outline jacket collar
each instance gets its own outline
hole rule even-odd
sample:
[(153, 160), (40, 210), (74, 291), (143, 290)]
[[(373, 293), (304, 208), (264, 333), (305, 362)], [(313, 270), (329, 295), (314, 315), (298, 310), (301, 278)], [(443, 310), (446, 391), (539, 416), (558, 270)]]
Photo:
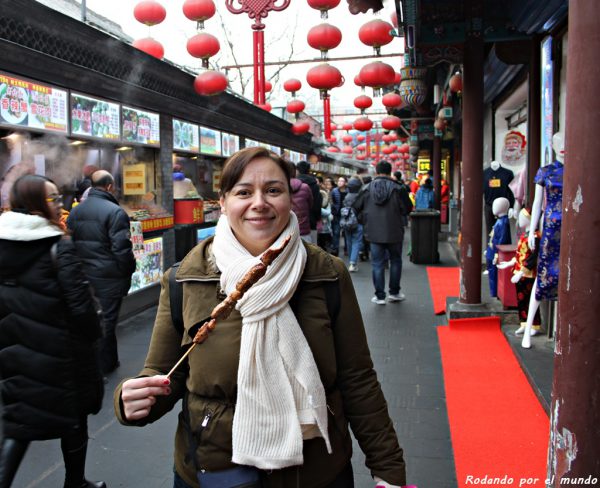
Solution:
[[(216, 265), (212, 252), (213, 236), (202, 242), (191, 250), (182, 261), (176, 274), (177, 281), (220, 281), (220, 273)], [(307, 260), (304, 272), (301, 279), (303, 281), (334, 281), (338, 279), (339, 275), (335, 268), (332, 256), (314, 245), (303, 242), (307, 252)]]
[(46, 218), (36, 215), (22, 213), (9, 211), (0, 215), (0, 239), (15, 241), (33, 241), (56, 236), (62, 235), (63, 231), (50, 223)]
[(88, 198), (93, 197), (108, 200), (117, 205), (119, 205), (119, 204), (115, 197), (110, 193), (106, 191), (99, 188), (91, 188), (89, 194), (88, 193)]

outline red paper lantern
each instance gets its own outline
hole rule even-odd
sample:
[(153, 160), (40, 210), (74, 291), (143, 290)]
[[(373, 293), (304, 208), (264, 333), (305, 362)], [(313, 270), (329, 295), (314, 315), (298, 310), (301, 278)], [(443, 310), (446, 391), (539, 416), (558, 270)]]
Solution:
[(342, 137), (342, 141), (347, 144), (352, 142), (353, 140), (353, 136), (349, 135), (345, 135)]
[(312, 8), (323, 12), (334, 8), (338, 6), (341, 0), (307, 0), (308, 5)]
[(382, 119), (381, 124), (382, 128), (386, 129), (387, 130), (394, 130), (400, 127), (401, 123), (401, 119), (395, 116), (389, 116)]
[(365, 141), (366, 137), (362, 134), (357, 136), (357, 141), (361, 142)]
[(335, 153), (340, 152), (340, 149), (336, 146), (331, 146), (326, 148), (326, 150), (329, 152), (333, 152)]
[(216, 13), (216, 8), (213, 0), (185, 0), (183, 7), (183, 12), (186, 17), (191, 20), (199, 23), (202, 28), (203, 26), (203, 22), (211, 18)]
[(188, 40), (187, 45), (187, 49), (189, 54), (194, 57), (203, 59), (207, 59), (218, 53), (220, 49), (220, 44), (217, 38), (210, 34), (204, 32), (195, 35)]
[(356, 159), (362, 161), (366, 159), (366, 155), (362, 154), (360, 154), (356, 156)]
[(457, 93), (462, 91), (462, 75), (460, 74), (455, 74), (450, 78), (449, 82), (449, 86), (450, 90), (454, 93)]
[(372, 87), (374, 96), (379, 96), (382, 87), (392, 84), (395, 78), (395, 70), (389, 65), (380, 61), (376, 61), (365, 65), (360, 71), (359, 75), (362, 82), (367, 86)]
[(342, 148), (342, 153), (348, 154), (352, 154), (353, 152), (353, 148), (351, 146), (347, 145)]
[(166, 17), (166, 10), (161, 4), (154, 0), (143, 0), (134, 7), (134, 16), (139, 22), (149, 26), (157, 25), (163, 21)]
[(392, 153), (393, 151), (393, 149), (389, 146), (384, 146), (381, 150), (382, 153), (388, 155)]
[(401, 73), (397, 72), (395, 72), (394, 85), (398, 85), (400, 84), (402, 80), (402, 76)]
[(332, 132), (337, 130), (338, 128), (336, 124), (332, 123), (330, 123), (330, 131)]
[(373, 122), (367, 117), (360, 117), (354, 121), (354, 127), (356, 130), (363, 131), (370, 131), (373, 126)]
[(326, 139), (330, 144), (334, 144), (337, 140), (338, 139), (334, 136), (332, 136)]
[(323, 52), (327, 52), (328, 50), (336, 48), (341, 43), (342, 37), (342, 31), (336, 27), (326, 23), (324, 23), (319, 25), (312, 27), (307, 34), (307, 41), (310, 46)]
[(300, 80), (292, 78), (293, 79), (290, 79), (285, 81), (283, 86), (285, 91), (293, 93), (301, 89), (302, 84)]
[(365, 85), (360, 78), (360, 75), (356, 75), (354, 78), (354, 81), (355, 85), (361, 87), (362, 89)]
[(134, 47), (158, 59), (162, 59), (164, 55), (164, 49), (161, 43), (149, 37), (136, 40), (132, 43)]
[(304, 110), (306, 104), (302, 101), (297, 99), (293, 99), (295, 100), (292, 100), (287, 103), (286, 110), (290, 113), (298, 113)]
[(228, 85), (228, 81), (225, 75), (219, 72), (212, 70), (206, 70), (195, 77), (194, 88), (197, 93), (204, 96), (208, 96), (217, 95), (225, 91)]
[(393, 139), (392, 140), (388, 134), (386, 134), (382, 136), (382, 140), (386, 143), (388, 143), (392, 141)]
[(366, 147), (365, 144), (361, 144), (356, 146), (356, 150), (361, 151), (365, 151)]
[(366, 45), (374, 48), (377, 56), (380, 54), (380, 47), (389, 43), (394, 39), (390, 32), (394, 27), (390, 24), (380, 19), (374, 19), (364, 24), (359, 30), (359, 38), (361, 42)]
[(266, 104), (258, 104), (257, 106), (262, 109), (268, 112), (271, 112), (272, 108), (271, 104), (268, 102), (264, 103)]
[(369, 96), (365, 95), (360, 95), (354, 99), (354, 106), (362, 111), (372, 106), (372, 100)]
[(389, 132), (388, 137), (390, 141), (394, 141), (398, 138), (397, 134), (393, 133), (390, 133)]
[(307, 74), (307, 82), (311, 87), (319, 89), (322, 95), (331, 89), (339, 86), (342, 82), (342, 75), (338, 69), (326, 63), (323, 63), (310, 69)]
[(399, 152), (404, 154), (408, 154), (410, 149), (409, 145), (407, 144), (402, 144), (399, 149)]
[(353, 129), (353, 125), (350, 123), (345, 123), (342, 125), (342, 129), (348, 131)]
[(382, 104), (386, 107), (390, 108), (399, 107), (401, 106), (403, 102), (402, 99), (399, 94), (395, 93), (388, 93), (382, 97)]
[(300, 135), (304, 134), (308, 132), (310, 128), (309, 124), (306, 122), (298, 121), (293, 124), (291, 128), (292, 132), (296, 135)]
[(265, 81), (265, 92), (269, 92), (271, 91), (273, 87), (271, 82), (267, 81)]

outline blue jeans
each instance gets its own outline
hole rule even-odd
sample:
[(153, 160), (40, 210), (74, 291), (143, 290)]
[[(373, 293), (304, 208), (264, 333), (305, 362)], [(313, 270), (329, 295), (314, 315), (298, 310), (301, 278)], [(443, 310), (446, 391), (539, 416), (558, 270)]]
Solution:
[(358, 261), (358, 256), (362, 249), (363, 231), (363, 226), (360, 224), (358, 224), (357, 228), (351, 231), (346, 230), (345, 235), (346, 243), (348, 247), (349, 263), (356, 264)]
[(337, 255), (339, 252), (339, 245), (341, 229), (340, 228), (340, 217), (334, 217), (331, 223), (332, 229), (331, 252)]
[(396, 296), (400, 291), (400, 283), (402, 271), (402, 241), (395, 243), (378, 243), (370, 242), (372, 267), (372, 277), (376, 295), (378, 299), (385, 299), (386, 295), (385, 290), (385, 272), (386, 250), (389, 254), (390, 264), (389, 289), (389, 293)]

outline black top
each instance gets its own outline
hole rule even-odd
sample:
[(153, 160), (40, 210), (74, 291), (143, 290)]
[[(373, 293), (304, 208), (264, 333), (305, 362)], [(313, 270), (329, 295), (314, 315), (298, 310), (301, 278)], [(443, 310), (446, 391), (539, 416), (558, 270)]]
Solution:
[(509, 187), (509, 183), (514, 179), (514, 173), (511, 171), (501, 166), (495, 171), (491, 168), (485, 169), (483, 175), (483, 191), (485, 203), (488, 205), (492, 205), (493, 201), (497, 198), (503, 197), (508, 199), (511, 207), (514, 205), (515, 199), (512, 191)]

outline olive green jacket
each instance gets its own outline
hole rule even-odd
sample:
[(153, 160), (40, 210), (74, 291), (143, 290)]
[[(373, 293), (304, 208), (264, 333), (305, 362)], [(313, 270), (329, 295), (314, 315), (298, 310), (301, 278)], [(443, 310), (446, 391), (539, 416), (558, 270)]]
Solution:
[[(304, 441), (304, 465), (269, 472), (265, 483), (270, 488), (316, 488), (327, 486), (348, 463), (352, 454), (352, 442), (348, 422), (366, 457), (366, 464), (373, 474), (395, 485), (405, 485), (405, 468), (403, 457), (371, 359), (360, 311), (350, 277), (342, 261), (309, 244), (305, 244), (308, 256), (304, 272), (296, 293), (297, 305), (295, 314), (312, 351), (326, 392), (329, 411), (329, 435), (333, 452), (328, 454), (323, 439), (319, 438)], [(231, 436), (237, 389), (237, 379), (242, 317), (235, 309), (228, 318), (219, 322), (207, 340), (192, 351), (188, 359), (189, 367), (182, 365), (171, 377), (171, 396), (159, 396), (148, 417), (139, 422), (128, 422), (124, 417), (120, 399), (121, 385), (115, 391), (115, 411), (120, 422), (125, 425), (144, 425), (158, 419), (173, 408), (181, 397), (189, 407), (190, 428), (184, 415), (180, 412), (175, 441), (175, 469), (189, 485), (198, 486), (195, 474), (197, 470), (220, 470), (232, 467)], [(223, 298), (220, 292), (220, 275), (210, 251), (212, 243), (211, 238), (196, 246), (181, 263), (176, 278), (183, 283), (183, 317), (186, 330), (205, 319)], [(182, 338), (172, 324), (170, 310), (168, 273), (164, 275), (157, 314), (149, 350), (141, 376), (166, 374), (182, 355), (182, 347), (192, 342), (187, 333)], [(340, 309), (335, 325), (331, 324), (323, 285), (324, 281), (339, 281)], [(190, 430), (196, 439), (195, 463), (190, 451)]]

